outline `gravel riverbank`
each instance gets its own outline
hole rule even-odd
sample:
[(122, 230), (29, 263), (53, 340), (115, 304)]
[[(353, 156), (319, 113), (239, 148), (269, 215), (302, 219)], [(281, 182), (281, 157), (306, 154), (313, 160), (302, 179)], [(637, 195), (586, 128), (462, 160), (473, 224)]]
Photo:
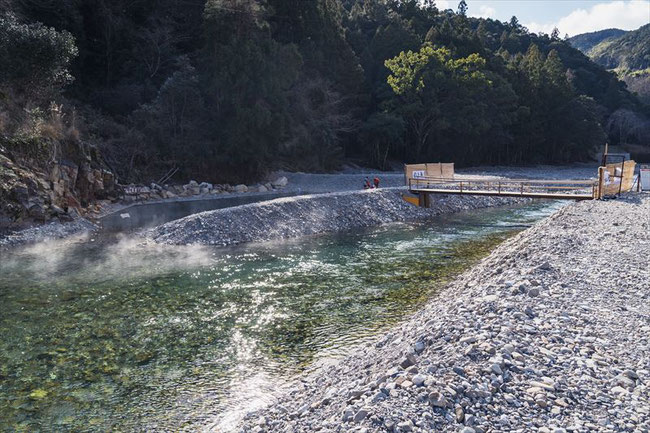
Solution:
[(225, 246), (234, 244), (292, 238), (301, 236), (373, 226), (391, 222), (421, 220), (445, 213), (517, 203), (525, 199), (494, 197), (477, 197), (446, 195), (437, 196), (430, 209), (420, 208), (404, 201), (402, 195), (406, 189), (389, 189), (367, 190), (291, 197), (199, 213), (161, 225), (144, 234), (158, 243), (175, 244), (201, 244)]
[(41, 242), (49, 240), (65, 238), (78, 235), (80, 236), (97, 230), (96, 226), (84, 218), (78, 217), (74, 221), (68, 222), (51, 221), (45, 224), (11, 232), (0, 234), (0, 249), (13, 247), (26, 244)]
[[(297, 195), (330, 193), (348, 191), (360, 191), (365, 176), (380, 178), (382, 189), (404, 187), (404, 176), (402, 172), (379, 172), (364, 170), (349, 170), (344, 172), (328, 174), (277, 172), (273, 177), (288, 177), (288, 184), (282, 191)], [(594, 177), (598, 169), (592, 164), (574, 164), (567, 166), (507, 167), (482, 167), (462, 169), (457, 173), (465, 178), (511, 178), (586, 179)], [(58, 239), (93, 231), (99, 227), (81, 217), (72, 222), (63, 222), (53, 221), (45, 224), (23, 229), (0, 232), (0, 247), (11, 247), (53, 239)], [(110, 204), (105, 202), (101, 211), (93, 215), (97, 219), (109, 214), (118, 212), (130, 205), (125, 203)], [(193, 202), (197, 197), (180, 198), (159, 200), (159, 203)], [(251, 193), (232, 193), (228, 197), (249, 197)], [(214, 200), (220, 200), (222, 196), (214, 196)], [(479, 202), (478, 207), (483, 207)], [(205, 200), (204, 197), (197, 200)], [(417, 219), (422, 217), (409, 218)]]
[(458, 432), (649, 432), (650, 424), (650, 197), (635, 195), (613, 201), (587, 201), (575, 203), (502, 244), (476, 267), (465, 273), (407, 322), (339, 363), (304, 375), (271, 407), (250, 415), (241, 429), (247, 432), (426, 432), (435, 431)]

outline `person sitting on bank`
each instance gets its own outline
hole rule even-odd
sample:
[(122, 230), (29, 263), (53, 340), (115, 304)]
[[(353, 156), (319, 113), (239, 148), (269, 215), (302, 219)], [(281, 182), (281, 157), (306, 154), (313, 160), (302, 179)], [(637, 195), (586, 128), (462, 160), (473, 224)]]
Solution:
[(366, 175), (364, 185), (364, 189), (370, 189), (371, 187), (370, 181), (368, 177)]
[(378, 177), (373, 178), (374, 188), (379, 188), (379, 185), (380, 181)]

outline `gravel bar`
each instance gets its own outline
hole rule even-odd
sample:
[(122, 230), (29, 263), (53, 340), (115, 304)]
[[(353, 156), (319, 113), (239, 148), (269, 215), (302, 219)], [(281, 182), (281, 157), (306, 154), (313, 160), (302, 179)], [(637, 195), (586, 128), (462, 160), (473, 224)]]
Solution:
[(341, 362), (305, 373), (272, 406), (248, 415), (240, 429), (245, 432), (507, 432), (649, 432), (650, 424), (650, 197), (635, 195), (612, 201), (586, 201), (572, 204), (498, 246), (494, 252), (447, 287), (421, 311), (370, 345), (360, 346), (355, 353)]
[(243, 243), (283, 239), (373, 226), (392, 222), (422, 220), (441, 214), (518, 203), (527, 199), (496, 197), (475, 197), (451, 195), (433, 196), (431, 208), (420, 208), (404, 201), (401, 195), (407, 191), (403, 188), (378, 189), (297, 196), (199, 213), (167, 223), (145, 232), (145, 236), (163, 244), (202, 244), (223, 246)]
[(73, 221), (64, 223), (56, 221), (52, 221), (48, 223), (4, 234), (0, 234), (0, 250), (18, 246), (28, 244), (66, 238), (73, 236), (82, 236), (86, 234), (97, 230), (98, 227), (83, 218), (79, 217)]

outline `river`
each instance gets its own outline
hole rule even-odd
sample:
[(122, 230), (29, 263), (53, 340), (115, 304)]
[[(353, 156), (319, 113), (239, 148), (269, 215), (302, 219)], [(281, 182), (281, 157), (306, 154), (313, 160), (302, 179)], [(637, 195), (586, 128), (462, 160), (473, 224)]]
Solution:
[(440, 216), (426, 223), (390, 224), (372, 229), (227, 248), (151, 245), (131, 236), (109, 235), (50, 242), (0, 252), (0, 431), (195, 431), (205, 429), (228, 431), (246, 411), (268, 403), (299, 372), (344, 357), (355, 345), (370, 340), (418, 309), (454, 276), (472, 266), (500, 242), (563, 206), (554, 202), (537, 202), (525, 205)]

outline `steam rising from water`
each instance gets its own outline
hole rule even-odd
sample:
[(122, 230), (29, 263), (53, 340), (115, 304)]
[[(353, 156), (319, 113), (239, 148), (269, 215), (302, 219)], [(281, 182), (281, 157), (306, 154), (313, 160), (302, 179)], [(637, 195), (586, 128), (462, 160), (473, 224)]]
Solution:
[[(310, 366), (346, 355), (352, 345), (368, 340), (421, 305), (443, 280), (470, 265), (472, 258), (484, 254), (510, 230), (498, 225), (533, 221), (551, 212), (533, 207), (484, 211), (439, 221), (433, 225), (386, 225), (372, 230), (229, 248), (158, 245), (127, 236), (56, 241), (0, 252), (0, 377), (0, 430), (125, 431), (230, 431), (247, 411), (269, 403), (288, 378)], [(47, 394), (37, 401), (30, 396), (37, 389)]]
[(30, 279), (45, 282), (62, 277), (77, 281), (86, 279), (99, 280), (124, 280), (154, 276), (169, 272), (208, 266), (213, 260), (215, 252), (206, 247), (197, 245), (189, 246), (162, 246), (135, 236), (122, 235), (109, 239), (97, 238), (97, 233), (83, 235), (70, 240), (53, 240), (17, 248), (11, 251), (0, 252), (0, 270), (4, 273), (12, 274), (16, 276), (26, 276)]

